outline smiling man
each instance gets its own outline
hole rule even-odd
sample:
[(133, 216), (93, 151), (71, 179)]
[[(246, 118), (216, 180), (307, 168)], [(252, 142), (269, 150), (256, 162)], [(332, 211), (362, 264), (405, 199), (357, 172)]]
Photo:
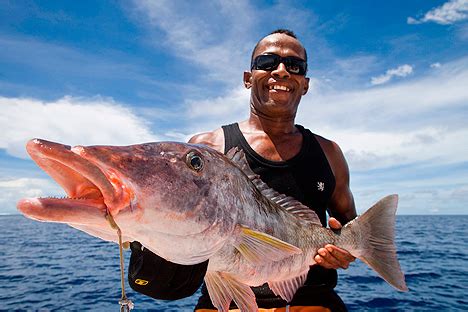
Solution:
[[(349, 186), (349, 171), (343, 155), (337, 144), (318, 135), (295, 123), (296, 112), (301, 99), (308, 91), (309, 80), (306, 76), (307, 70), (307, 55), (306, 50), (290, 30), (278, 29), (259, 41), (253, 51), (252, 55), (251, 70), (244, 72), (244, 86), (251, 90), (250, 105), (250, 115), (247, 120), (222, 127), (211, 132), (196, 135), (188, 142), (207, 145), (223, 153), (236, 146), (242, 148), (253, 171), (261, 176), (262, 180), (278, 192), (294, 197), (316, 212), (324, 226), (326, 226), (326, 212), (330, 214), (329, 226), (336, 229), (356, 216), (354, 201)], [(314, 259), (317, 265), (311, 266), (304, 286), (300, 287), (291, 302), (287, 303), (268, 288), (267, 284), (253, 288), (259, 308), (265, 311), (285, 311), (285, 307), (289, 304), (289, 311), (345, 311), (346, 307), (334, 290), (337, 283), (337, 268), (346, 268), (355, 259), (349, 253), (332, 245), (328, 245), (320, 249)], [(184, 266), (170, 263), (151, 253), (135, 241), (132, 245), (132, 255), (129, 271), (129, 282), (133, 289), (158, 299), (179, 299), (193, 294), (201, 284), (209, 262), (191, 266)], [(204, 286), (196, 311), (211, 311), (215, 309)], [(236, 308), (233, 302), (231, 308)]]

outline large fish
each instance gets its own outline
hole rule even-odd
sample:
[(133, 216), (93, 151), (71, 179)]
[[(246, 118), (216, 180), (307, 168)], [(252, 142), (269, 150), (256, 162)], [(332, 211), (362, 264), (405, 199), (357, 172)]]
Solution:
[(273, 191), (251, 171), (241, 150), (232, 149), (226, 156), (205, 146), (171, 142), (151, 143), (128, 146), (81, 146), (73, 147), (38, 139), (28, 141), (27, 150), (35, 162), (63, 187), (69, 198), (44, 198), (22, 199), (17, 206), (24, 215), (35, 220), (65, 223), (104, 240), (117, 241), (116, 233), (107, 220), (106, 215), (110, 214), (122, 232), (124, 241), (138, 241), (151, 251), (172, 262), (187, 265), (209, 260), (205, 281), (213, 304), (221, 311), (227, 311), (232, 299), (242, 311), (256, 311), (257, 307), (251, 287), (267, 283), (274, 293), (289, 301), (305, 280), (309, 266), (313, 264), (318, 249), (329, 243), (345, 249), (366, 263), (391, 285), (402, 291), (408, 290), (396, 254), (394, 231), (397, 195), (387, 196), (362, 215), (348, 223), (337, 233), (323, 227), (314, 212), (294, 199)]

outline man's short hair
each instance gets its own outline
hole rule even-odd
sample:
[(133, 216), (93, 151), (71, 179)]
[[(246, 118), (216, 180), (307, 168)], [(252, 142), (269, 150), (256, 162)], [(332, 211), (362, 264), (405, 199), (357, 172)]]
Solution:
[[(281, 29), (281, 28), (273, 31), (267, 35), (261, 38), (257, 43), (254, 48), (252, 52), (251, 59), (251, 64), (253, 64), (254, 56), (260, 42), (266, 37), (273, 34), (283, 34), (291, 37), (297, 40), (299, 40), (298, 39), (295, 33), (292, 31), (288, 29)], [(305, 47), (303, 47), (305, 60), (307, 63), (307, 53)]]

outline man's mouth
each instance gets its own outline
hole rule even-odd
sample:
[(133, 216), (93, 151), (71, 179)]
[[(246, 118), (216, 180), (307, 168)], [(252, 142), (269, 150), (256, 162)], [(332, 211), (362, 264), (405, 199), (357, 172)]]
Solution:
[(269, 90), (278, 90), (288, 92), (291, 90), (287, 87), (282, 85), (270, 85), (269, 88)]

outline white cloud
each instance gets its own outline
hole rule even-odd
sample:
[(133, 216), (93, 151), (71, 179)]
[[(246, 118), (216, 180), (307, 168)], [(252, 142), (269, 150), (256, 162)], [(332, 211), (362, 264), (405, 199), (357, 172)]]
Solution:
[(459, 21), (462, 21), (468, 18), (468, 0), (452, 0), (445, 3), (441, 6), (434, 8), (427, 12), (422, 18), (418, 18), (408, 17), (407, 22), (409, 24), (419, 24), (429, 22), (433, 22), (444, 25), (452, 24)]
[[(159, 46), (163, 46), (175, 52), (177, 56), (181, 57), (201, 66), (205, 70), (199, 72), (195, 69), (194, 76), (197, 80), (208, 78), (231, 83), (236, 82), (240, 79), (239, 73), (248, 66), (250, 50), (254, 44), (253, 40), (249, 43), (249, 35), (245, 29), (250, 29), (255, 20), (249, 12), (254, 10), (247, 1), (228, 2), (224, 1), (211, 1), (187, 3), (181, 4), (170, 0), (156, 1), (142, 0), (144, 1), (134, 1), (134, 7), (133, 12), (139, 22), (146, 21), (153, 41)], [(164, 35), (160, 34), (162, 29)]]
[(420, 24), (420, 22), (412, 17), (408, 17), (407, 19), (407, 23), (410, 24)]
[(452, 194), (458, 190), (451, 188), (442, 191), (435, 189), (429, 189), (420, 191), (416, 188), (406, 188), (402, 186), (397, 187), (393, 186), (393, 190), (386, 186), (381, 189), (372, 189), (361, 191), (355, 191), (356, 206), (359, 214), (363, 212), (376, 202), (377, 199), (394, 192), (399, 194), (398, 214), (467, 214), (466, 201), (467, 197), (458, 197)]
[[(353, 131), (341, 129), (335, 130), (328, 130), (327, 133), (337, 141), (343, 150), (351, 168), (355, 171), (375, 169), (425, 162), (431, 162), (435, 165), (456, 162), (461, 162), (465, 160), (468, 153), (468, 147), (458, 143), (466, 139), (463, 139), (468, 136), (468, 128), (460, 129), (457, 131), (449, 131), (443, 128), (428, 127), (426, 128), (418, 128), (408, 131), (399, 131), (389, 132), (376, 130), (374, 131)], [(430, 139), (421, 139), (421, 137), (427, 136), (431, 133)]]
[(223, 124), (226, 124), (245, 119), (248, 117), (250, 92), (243, 87), (239, 87), (232, 90), (224, 96), (203, 100), (190, 100), (186, 102), (187, 107), (186, 112), (191, 122), (191, 132), (198, 132), (212, 130), (219, 127)]
[(372, 77), (371, 80), (371, 84), (374, 85), (378, 85), (386, 83), (390, 81), (394, 76), (401, 77), (405, 77), (413, 73), (413, 67), (407, 64), (398, 67), (394, 69), (391, 69), (387, 70), (385, 74), (377, 77)]
[(429, 66), (432, 68), (440, 68), (442, 65), (438, 62), (434, 63)]
[(4, 149), (12, 156), (27, 158), (24, 147), (27, 140), (36, 137), (72, 145), (90, 145), (94, 144), (113, 145), (124, 145), (157, 140), (156, 136), (152, 134), (145, 120), (134, 115), (131, 110), (111, 100), (98, 97), (88, 99), (82, 98), (64, 97), (56, 101), (46, 102), (35, 99), (23, 98), (12, 98), (0, 97), (0, 105), (2, 109), (0, 115), (0, 148)]
[[(455, 198), (459, 198), (464, 200), (468, 200), (468, 185), (464, 185), (464, 186), (458, 188), (454, 190), (453, 191), (451, 195)], [(466, 207), (467, 209), (468, 212), (468, 207)]]

